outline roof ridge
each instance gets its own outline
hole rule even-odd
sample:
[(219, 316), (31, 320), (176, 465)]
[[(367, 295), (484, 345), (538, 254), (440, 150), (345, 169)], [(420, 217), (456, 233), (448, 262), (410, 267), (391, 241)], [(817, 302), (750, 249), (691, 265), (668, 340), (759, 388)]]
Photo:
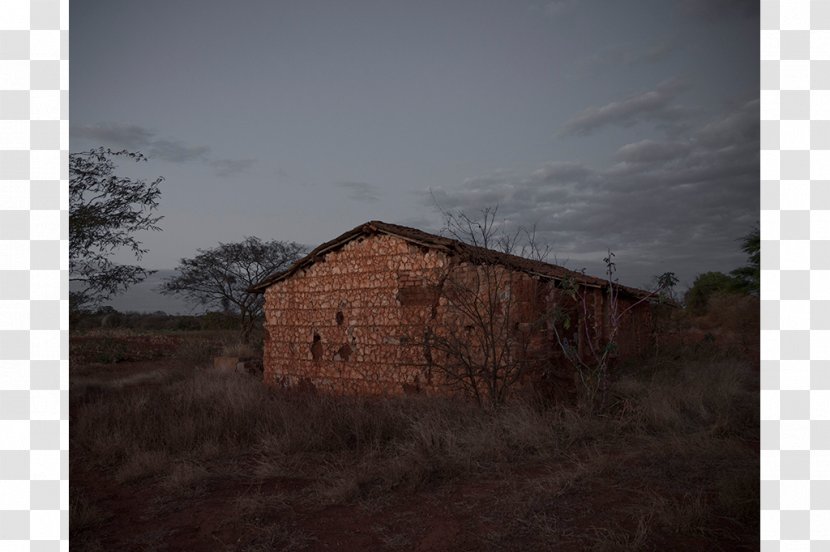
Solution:
[[(610, 285), (607, 279), (595, 277), (548, 262), (530, 259), (516, 255), (466, 243), (460, 240), (423, 231), (419, 229), (377, 220), (371, 220), (361, 224), (333, 239), (319, 245), (306, 255), (294, 263), (287, 269), (270, 274), (257, 283), (248, 288), (249, 292), (261, 293), (272, 284), (289, 277), (301, 269), (312, 264), (327, 253), (344, 245), (359, 236), (380, 231), (430, 247), (442, 249), (466, 257), (471, 261), (479, 263), (500, 264), (514, 269), (546, 278), (558, 280), (572, 278), (585, 285), (604, 287)], [(647, 291), (615, 283), (614, 286), (636, 296), (650, 295)]]

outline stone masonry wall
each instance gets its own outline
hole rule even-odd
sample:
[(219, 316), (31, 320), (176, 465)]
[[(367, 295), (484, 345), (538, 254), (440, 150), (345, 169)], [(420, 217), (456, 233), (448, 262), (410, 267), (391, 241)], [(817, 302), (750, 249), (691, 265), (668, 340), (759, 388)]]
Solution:
[[(451, 260), (441, 252), (388, 235), (379, 234), (352, 241), (290, 277), (274, 284), (265, 291), (265, 319), (264, 380), (268, 384), (301, 388), (305, 386), (336, 393), (399, 394), (411, 392), (446, 393), (448, 389), (431, 368), (424, 345), (424, 331), (428, 324), (450, 326), (444, 319), (447, 312), (446, 299), (437, 293), (436, 284), (447, 271)], [(551, 284), (524, 273), (512, 273), (510, 280), (517, 329), (534, 321), (560, 297)], [(539, 365), (559, 364), (562, 354), (548, 330), (541, 328), (533, 337), (532, 355)], [(628, 329), (621, 337), (626, 343), (620, 347), (621, 355), (640, 351), (650, 335), (650, 327)], [(571, 377), (560, 365), (554, 373), (559, 386)], [(474, 274), (476, 268), (462, 264), (460, 273)], [(644, 315), (637, 309), (630, 315), (639, 321)]]
[(446, 265), (446, 256), (434, 250), (419, 247), (386, 234), (364, 239), (355, 239), (304, 270), (266, 289), (266, 339), (264, 355), (265, 381), (273, 384), (293, 386), (311, 385), (322, 390), (384, 394), (396, 394), (428, 385), (423, 379), (425, 364), (422, 340), (413, 339), (412, 335), (423, 335), (424, 324), (430, 314), (435, 292), (428, 285)]

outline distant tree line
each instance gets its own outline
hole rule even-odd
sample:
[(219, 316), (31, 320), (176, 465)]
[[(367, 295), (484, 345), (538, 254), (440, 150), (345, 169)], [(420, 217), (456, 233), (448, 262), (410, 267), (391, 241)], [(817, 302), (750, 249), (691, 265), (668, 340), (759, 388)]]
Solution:
[(726, 274), (722, 272), (706, 272), (698, 275), (691, 286), (684, 295), (685, 306), (691, 314), (702, 314), (706, 312), (711, 299), (718, 294), (737, 294), (758, 296), (760, 289), (760, 229), (756, 228), (741, 239), (741, 250), (748, 255), (746, 265), (733, 270)]
[(236, 315), (213, 311), (200, 314), (169, 314), (163, 311), (149, 312), (120, 312), (109, 305), (97, 308), (74, 312), (71, 320), (72, 330), (81, 332), (103, 328), (109, 329), (116, 328), (135, 330), (161, 332), (194, 331), (237, 330), (239, 326), (239, 321)]

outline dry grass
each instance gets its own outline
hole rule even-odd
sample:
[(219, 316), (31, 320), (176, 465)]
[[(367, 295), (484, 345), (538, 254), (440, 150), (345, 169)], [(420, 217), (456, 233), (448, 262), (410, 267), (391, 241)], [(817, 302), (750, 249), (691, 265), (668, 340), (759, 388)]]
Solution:
[[(677, 362), (655, 361), (620, 376), (611, 389), (612, 407), (605, 415), (588, 416), (564, 409), (517, 403), (491, 412), (456, 401), (417, 397), (382, 400), (355, 397), (295, 396), (268, 391), (257, 379), (204, 369), (147, 386), (104, 382), (92, 392), (72, 394), (71, 448), (73, 462), (111, 473), (118, 483), (150, 482), (166, 502), (200, 497), (215, 479), (239, 479), (252, 489), (232, 501), (237, 520), (257, 526), (255, 539), (239, 545), (245, 550), (302, 549), (313, 537), (285, 523), (279, 513), (289, 511), (298, 497), (261, 489), (261, 480), (271, 477), (305, 478), (314, 482), (299, 498), (306, 506), (359, 503), (372, 507), (397, 494), (418, 492), (478, 478), (502, 481), (504, 486), (476, 516), (489, 528), (478, 536), (480, 549), (539, 549), (574, 541), (598, 550), (637, 550), (672, 541), (725, 540), (757, 531), (757, 370), (729, 358)], [(95, 527), (97, 515), (81, 500), (70, 507), (74, 529)], [(596, 500), (617, 495), (635, 505), (607, 520), (602, 514), (616, 507)], [(408, 538), (384, 529), (382, 539), (394, 548), (409, 542)]]
[(758, 399), (755, 383), (757, 376), (745, 363), (730, 359), (702, 359), (670, 364), (655, 362), (645, 370), (624, 376), (615, 384), (614, 391), (619, 405), (625, 410), (625, 417), (642, 426), (643, 431), (650, 433), (686, 433), (697, 431), (744, 433), (751, 427), (757, 427), (757, 415), (754, 409)]
[(221, 355), (243, 358), (258, 358), (262, 356), (260, 351), (258, 351), (251, 343), (229, 342), (222, 347)]
[(195, 366), (206, 366), (210, 364), (211, 360), (217, 353), (219, 348), (214, 342), (209, 339), (190, 338), (182, 340), (175, 352), (175, 357), (191, 362)]
[(240, 552), (272, 552), (276, 551), (287, 552), (291, 552), (305, 550), (316, 539), (302, 531), (297, 530), (279, 522), (274, 522), (261, 527), (256, 527), (256, 536), (250, 541), (237, 548)]
[(265, 493), (261, 489), (257, 488), (237, 497), (235, 501), (235, 511), (239, 520), (250, 523), (259, 523), (264, 519), (276, 517), (275, 515), (290, 509), (289, 498), (281, 493)]
[(74, 492), (70, 497), (69, 506), (69, 519), (73, 532), (81, 533), (96, 526), (110, 517), (107, 513), (93, 504), (83, 495)]

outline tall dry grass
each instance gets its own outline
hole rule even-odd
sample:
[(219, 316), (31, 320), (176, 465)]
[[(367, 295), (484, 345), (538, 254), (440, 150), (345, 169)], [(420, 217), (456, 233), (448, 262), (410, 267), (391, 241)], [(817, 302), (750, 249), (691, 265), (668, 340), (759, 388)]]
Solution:
[(147, 388), (119, 384), (85, 395), (82, 389), (72, 395), (74, 405), (71, 435), (73, 451), (92, 464), (121, 470), (128, 479), (140, 476), (143, 467), (178, 461), (199, 461), (221, 456), (249, 453), (261, 459), (309, 455), (356, 458), (368, 465), (396, 461), (412, 470), (418, 467), (444, 474), (566, 453), (576, 445), (594, 442), (606, 445), (630, 438), (705, 433), (715, 436), (749, 434), (757, 424), (755, 373), (744, 364), (732, 360), (700, 361), (670, 364), (654, 362), (645, 369), (624, 375), (612, 385), (613, 411), (604, 417), (584, 416), (572, 411), (518, 403), (490, 412), (456, 401), (419, 397), (381, 399), (316, 395), (294, 396), (272, 392), (255, 379), (208, 370), (198, 371), (183, 379)]
[[(482, 547), (509, 548), (510, 532), (524, 534), (529, 541), (558, 530), (552, 513), (569, 495), (576, 503), (615, 488), (643, 497), (631, 524), (610, 527), (597, 521), (596, 530), (577, 537), (599, 549), (636, 549), (646, 540), (665, 535), (712, 535), (722, 530), (723, 518), (751, 531), (757, 522), (757, 370), (743, 362), (726, 358), (698, 358), (679, 361), (657, 359), (619, 374), (610, 391), (612, 406), (606, 414), (589, 416), (570, 410), (517, 402), (500, 409), (484, 410), (462, 402), (426, 397), (382, 399), (283, 394), (266, 389), (258, 379), (203, 369), (153, 384), (83, 386), (73, 390), (70, 432), (73, 466), (112, 473), (118, 482), (148, 481), (170, 500), (199, 496), (210, 478), (238, 478), (251, 484), (273, 476), (302, 477), (315, 481), (305, 499), (320, 505), (374, 500), (394, 492), (409, 492), (481, 475), (510, 482), (493, 511), (481, 514), (493, 517), (492, 527), (504, 527), (482, 535)], [(239, 501), (240, 514), (248, 520), (275, 506), (261, 496)], [(525, 485), (523, 472), (536, 466), (551, 471), (549, 478), (534, 477)], [(75, 509), (82, 527), (89, 526), (89, 508), (80, 502)], [(287, 538), (276, 525), (274, 539)]]

